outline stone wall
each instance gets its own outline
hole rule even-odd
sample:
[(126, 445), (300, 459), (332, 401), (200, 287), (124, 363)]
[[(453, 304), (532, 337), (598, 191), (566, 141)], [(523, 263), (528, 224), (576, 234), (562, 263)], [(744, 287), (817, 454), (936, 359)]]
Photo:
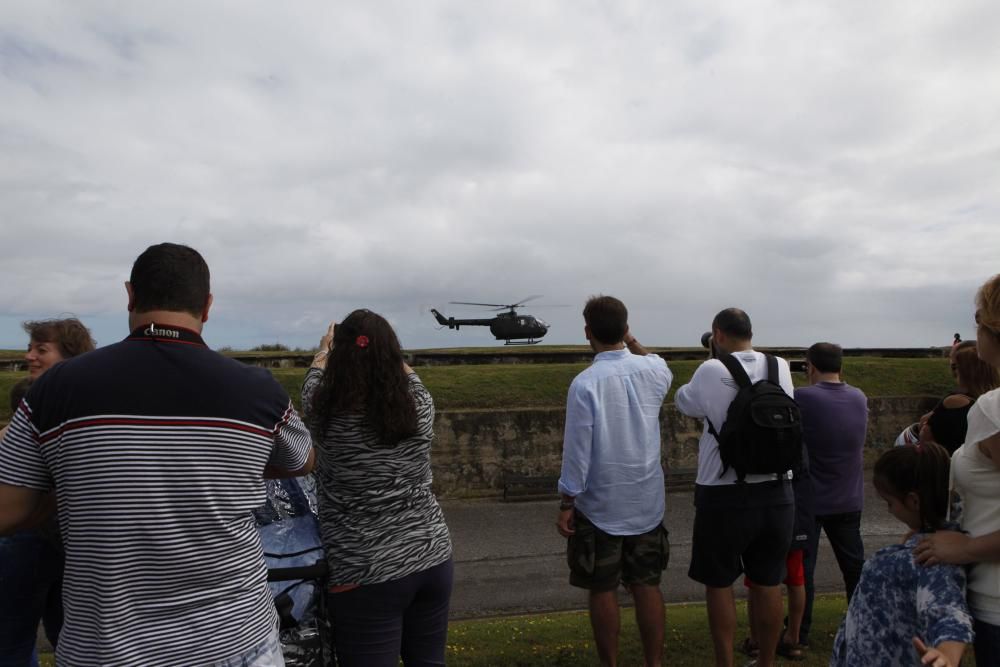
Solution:
[[(514, 411), (440, 411), (435, 422), (436, 438), (432, 455), (436, 492), (443, 497), (485, 497), (502, 495), (506, 476), (559, 476), (564, 416), (563, 409), (526, 409)], [(869, 399), (869, 426), (866, 446), (875, 450), (891, 446), (901, 430), (934, 406), (936, 399), (931, 397), (877, 397)], [(697, 460), (697, 446), (701, 431), (700, 422), (677, 413), (673, 404), (666, 404), (661, 413), (664, 463), (676, 468), (695, 467)]]

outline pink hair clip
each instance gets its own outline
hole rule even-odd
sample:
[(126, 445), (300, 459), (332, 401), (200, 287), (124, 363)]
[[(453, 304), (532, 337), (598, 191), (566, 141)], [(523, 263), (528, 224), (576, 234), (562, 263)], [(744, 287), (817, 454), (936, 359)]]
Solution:
[(355, 343), (358, 347), (363, 349), (368, 347), (370, 341), (368, 337), (364, 335), (360, 335), (356, 338)]

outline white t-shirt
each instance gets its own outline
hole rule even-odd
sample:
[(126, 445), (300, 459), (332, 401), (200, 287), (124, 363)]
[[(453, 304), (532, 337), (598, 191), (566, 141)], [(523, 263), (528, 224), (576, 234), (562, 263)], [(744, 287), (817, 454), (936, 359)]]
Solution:
[[(675, 405), (680, 412), (688, 416), (706, 420), (699, 444), (698, 471), (696, 484), (710, 486), (735, 484), (737, 480), (736, 472), (731, 467), (723, 475), (723, 465), (720, 457), (718, 443), (708, 429), (709, 420), (718, 431), (722, 429), (730, 404), (738, 392), (738, 385), (722, 362), (717, 359), (710, 359), (698, 367), (688, 384), (679, 388), (675, 396)], [(765, 354), (747, 349), (732, 355), (743, 365), (752, 383), (767, 378), (767, 364)], [(793, 386), (788, 362), (781, 358), (777, 358), (779, 384), (789, 396), (793, 396)], [(749, 483), (773, 481), (776, 476), (748, 474), (744, 480)]]
[[(979, 397), (970, 410), (968, 416), (968, 427), (965, 444), (957, 449), (952, 457), (951, 473), (954, 489), (962, 499), (961, 527), (974, 538), (1000, 530), (1000, 473), (995, 464), (980, 451), (977, 444), (1000, 431), (1000, 388)], [(971, 611), (976, 619), (994, 625), (1000, 625), (1000, 561), (974, 563), (968, 574), (968, 598)]]

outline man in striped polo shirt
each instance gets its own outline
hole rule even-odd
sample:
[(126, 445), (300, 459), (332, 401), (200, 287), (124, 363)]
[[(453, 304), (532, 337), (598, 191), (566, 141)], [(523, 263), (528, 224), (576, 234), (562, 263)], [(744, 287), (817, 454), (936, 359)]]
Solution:
[(65, 623), (56, 652), (58, 665), (164, 665), (282, 665), (275, 610), (266, 583), (266, 569), (251, 510), (265, 502), (264, 477), (306, 474), (311, 470), (314, 456), (309, 436), (285, 392), (266, 370), (247, 366), (211, 351), (199, 336), (212, 304), (208, 268), (199, 253), (189, 247), (165, 243), (148, 248), (136, 261), (127, 284), (130, 334), (125, 340), (59, 364), (36, 381), (14, 415), (11, 426), (0, 445), (0, 534), (38, 519), (46, 492), (54, 489), (66, 555), (64, 592)]

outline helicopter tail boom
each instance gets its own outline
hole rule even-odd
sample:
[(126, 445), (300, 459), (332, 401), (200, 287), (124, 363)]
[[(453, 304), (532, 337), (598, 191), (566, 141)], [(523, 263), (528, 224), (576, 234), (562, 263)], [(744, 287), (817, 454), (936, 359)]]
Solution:
[(460, 325), (481, 326), (490, 326), (494, 321), (494, 319), (457, 319), (453, 317), (445, 317), (438, 311), (432, 308), (430, 310), (439, 324), (442, 326), (446, 326), (450, 329), (458, 330)]
[(453, 325), (454, 318), (451, 318), (452, 322), (450, 324), (448, 318), (445, 318), (440, 312), (435, 309), (431, 308), (430, 311), (434, 316), (436, 320), (440, 325), (445, 326), (449, 326), (449, 328), (454, 328), (454, 323)]

